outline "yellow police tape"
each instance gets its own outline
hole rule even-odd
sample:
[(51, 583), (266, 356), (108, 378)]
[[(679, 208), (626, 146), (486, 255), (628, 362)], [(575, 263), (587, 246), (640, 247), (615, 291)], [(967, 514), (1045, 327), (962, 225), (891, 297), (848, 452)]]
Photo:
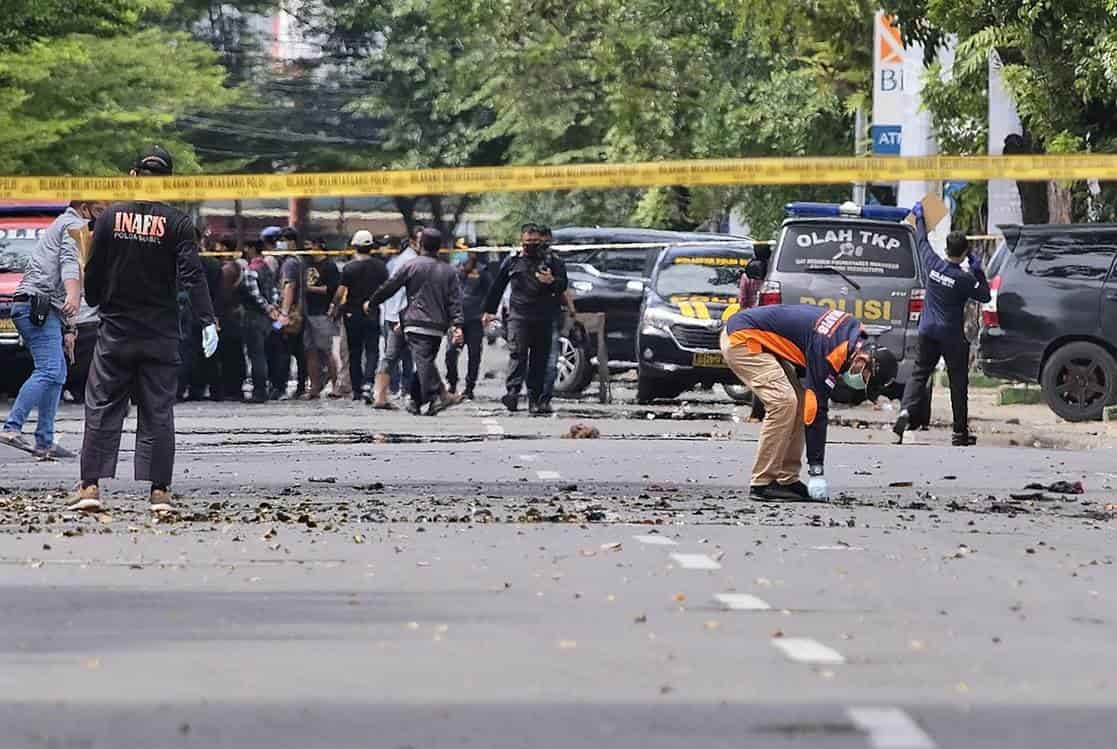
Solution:
[(123, 200), (143, 198), (172, 201), (224, 200), (260, 198), (374, 195), (395, 196), (663, 186), (817, 184), (911, 180), (1048, 180), (1117, 179), (1117, 154), (1058, 155), (993, 157), (819, 157), (668, 161), (647, 163), (459, 168), (422, 170), (256, 175), (211, 175), (133, 178), (129, 177), (0, 177), (0, 199), (65, 200), (88, 198)]

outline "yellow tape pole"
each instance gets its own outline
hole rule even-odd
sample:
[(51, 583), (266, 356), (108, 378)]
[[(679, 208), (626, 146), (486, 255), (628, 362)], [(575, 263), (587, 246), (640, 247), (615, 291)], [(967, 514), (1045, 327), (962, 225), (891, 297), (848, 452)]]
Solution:
[(393, 196), (668, 186), (834, 184), (856, 182), (890, 182), (902, 180), (1081, 180), (1086, 179), (1117, 180), (1117, 154), (1074, 154), (1033, 156), (897, 157), (842, 158), (838, 157), (765, 158), (551, 166), (521, 166), (365, 172), (153, 177), (0, 177), (0, 199), (62, 200), (103, 198), (111, 200), (148, 199), (172, 201), (226, 200), (261, 198), (375, 195)]

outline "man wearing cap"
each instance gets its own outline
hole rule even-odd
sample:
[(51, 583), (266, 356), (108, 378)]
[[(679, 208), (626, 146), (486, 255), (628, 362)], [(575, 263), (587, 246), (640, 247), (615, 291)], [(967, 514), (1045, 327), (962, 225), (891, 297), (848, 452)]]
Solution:
[[(768, 412), (762, 426), (751, 478), (750, 497), (764, 501), (820, 501), (829, 498), (824, 469), (829, 396), (839, 378), (851, 388), (866, 390), (872, 378), (886, 382), (896, 377), (896, 359), (886, 350), (877, 351), (867, 346), (867, 336), (859, 321), (845, 312), (811, 305), (776, 305), (743, 310), (730, 317), (721, 335), (721, 351), (731, 370), (763, 401)], [(806, 486), (799, 480), (804, 443), (809, 466), (809, 482)]]
[(379, 245), (368, 230), (359, 230), (352, 236), (351, 244), (356, 253), (355, 258), (343, 266), (338, 297), (338, 306), (344, 319), (349, 357), (349, 367), (353, 400), (362, 400), (364, 387), (371, 385), (379, 364), (380, 308), (370, 306), (366, 314), (364, 305), (376, 290), (389, 279), (388, 267), (381, 258), (371, 254)]
[[(81, 459), (81, 483), (72, 510), (95, 511), (101, 509), (99, 480), (115, 476), (122, 429), (130, 398), (136, 401), (138, 418), (134, 465), (136, 481), (151, 481), (150, 503), (152, 512), (172, 512), (170, 487), (173, 475), (175, 446), (174, 409), (179, 358), (178, 288), (189, 293), (193, 312), (203, 325), (203, 354), (210, 358), (218, 347), (218, 332), (206, 279), (199, 257), (197, 232), (188, 215), (164, 203), (144, 201), (113, 204), (97, 221), (85, 276), (87, 301), (100, 309), (101, 322), (85, 395), (85, 428)], [(157, 145), (136, 160), (131, 176), (170, 176), (173, 172), (172, 155)]]

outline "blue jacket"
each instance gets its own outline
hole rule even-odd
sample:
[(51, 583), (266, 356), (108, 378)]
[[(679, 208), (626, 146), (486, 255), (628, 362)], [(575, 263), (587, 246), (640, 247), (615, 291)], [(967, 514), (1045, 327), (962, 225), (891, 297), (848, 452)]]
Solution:
[(806, 452), (809, 466), (824, 464), (829, 396), (835, 385), (837, 375), (846, 368), (864, 332), (858, 320), (845, 312), (811, 305), (772, 305), (740, 311), (729, 318), (725, 327), (732, 346), (744, 345), (753, 353), (768, 352), (796, 367), (804, 379), (804, 423), (806, 427)]
[(988, 282), (983, 272), (972, 274), (965, 271), (957, 264), (949, 262), (938, 255), (931, 246), (924, 218), (920, 216), (917, 220), (915, 231), (918, 254), (923, 267), (926, 284), (926, 293), (919, 325), (919, 333), (940, 340), (956, 340), (964, 335), (964, 313), (967, 300), (972, 299), (987, 303), (991, 298)]

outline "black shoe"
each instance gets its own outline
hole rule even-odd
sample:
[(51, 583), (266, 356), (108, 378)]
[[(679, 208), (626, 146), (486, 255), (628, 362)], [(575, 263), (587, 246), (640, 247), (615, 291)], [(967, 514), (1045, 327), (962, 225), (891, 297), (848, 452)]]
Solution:
[(767, 498), (767, 492), (770, 486), (771, 485), (766, 484), (764, 485), (750, 485), (749, 496), (752, 499), (763, 500)]
[(449, 408), (460, 404), (463, 399), (462, 396), (452, 393), (448, 393), (434, 400), (428, 405), (427, 416), (434, 416)]
[(474, 392), (472, 388), (468, 388), (463, 392), (462, 396), (464, 400), (470, 400), (470, 401), (474, 400)]
[(778, 485), (780, 489), (793, 493), (803, 500), (808, 501), (812, 500), (809, 493), (808, 487), (801, 481), (796, 481), (789, 484)]
[(518, 396), (511, 393), (508, 393), (501, 397), (501, 402), (509, 412), (516, 412), (518, 409), (518, 404), (519, 400)]
[(454, 395), (457, 391), (457, 382), (453, 383), (447, 383), (446, 388), (447, 392)]
[(367, 398), (361, 394), (355, 394), (352, 396), (352, 400), (358, 402), (362, 401), (367, 402), (371, 402), (371, 399)]
[(538, 402), (532, 399), (529, 399), (528, 407), (528, 411), (530, 415), (538, 415)]
[(892, 430), (896, 436), (895, 444), (903, 444), (903, 436), (908, 427), (909, 421), (909, 417), (906, 411), (901, 411), (897, 418)]
[(976, 445), (976, 436), (967, 432), (962, 433), (956, 432), (953, 433), (951, 442), (952, 446), (962, 446), (966, 447)]
[(554, 411), (549, 400), (540, 400), (536, 407), (535, 415), (550, 415), (554, 413)]
[(270, 398), (267, 394), (259, 393), (252, 395), (248, 402), (254, 404), (261, 404), (269, 402)]
[(406, 410), (409, 414), (416, 416), (421, 415), (421, 406), (414, 401), (415, 400), (409, 398), (407, 401)]

